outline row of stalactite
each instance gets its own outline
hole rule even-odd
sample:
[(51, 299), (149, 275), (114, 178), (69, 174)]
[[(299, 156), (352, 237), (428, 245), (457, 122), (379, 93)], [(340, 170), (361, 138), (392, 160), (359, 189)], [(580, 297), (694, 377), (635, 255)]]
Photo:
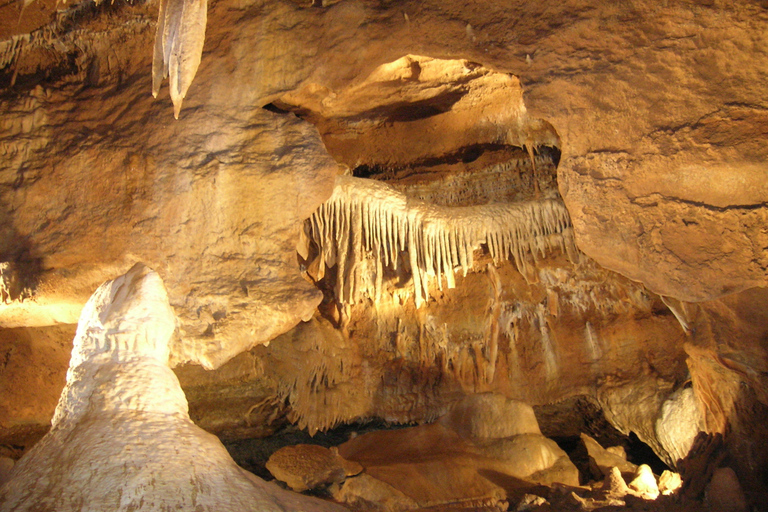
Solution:
[(339, 176), (332, 196), (309, 219), (299, 250), (303, 258), (308, 258), (310, 239), (319, 249), (318, 279), (322, 278), (326, 267), (337, 267), (336, 300), (343, 304), (355, 304), (367, 295), (378, 302), (382, 291), (384, 267), (397, 272), (399, 265), (407, 264), (412, 278), (415, 301), (418, 308), (428, 300), (430, 285), (434, 283), (439, 289), (455, 287), (455, 271), (460, 268), (465, 276), (474, 266), (474, 251), (482, 247), (487, 249), (495, 264), (505, 260), (513, 261), (524, 277), (531, 273), (531, 263), (555, 249), (566, 252), (572, 260), (577, 257), (569, 215), (563, 203), (555, 198), (515, 203), (494, 203), (480, 206), (444, 207), (409, 198), (384, 183), (346, 176)]

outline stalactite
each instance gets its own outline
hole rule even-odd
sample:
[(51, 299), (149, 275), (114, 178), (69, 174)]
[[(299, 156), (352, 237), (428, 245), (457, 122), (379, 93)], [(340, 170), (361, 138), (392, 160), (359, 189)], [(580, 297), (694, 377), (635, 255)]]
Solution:
[(555, 350), (556, 348), (550, 335), (551, 329), (548, 323), (546, 312), (543, 304), (538, 304), (536, 310), (537, 320), (540, 333), (540, 340), (546, 375), (548, 380), (553, 380), (559, 375), (559, 367)]
[[(558, 199), (546, 199), (517, 203), (495, 203), (481, 206), (443, 207), (408, 198), (385, 183), (339, 175), (332, 197), (317, 210), (308, 221), (309, 236), (320, 249), (320, 257), (328, 267), (337, 266), (336, 299), (343, 304), (355, 304), (366, 294), (371, 298), (382, 291), (375, 288), (381, 281), (381, 275), (363, 275), (359, 259), (363, 257), (363, 251), (382, 262), (383, 267), (396, 270), (400, 252), (407, 252), (417, 308), (429, 299), (429, 285), (455, 287), (454, 272), (460, 268), (464, 276), (474, 265), (473, 252), (484, 244), (495, 264), (509, 259), (525, 277), (531, 275), (533, 268), (531, 264), (557, 248), (573, 259), (577, 256), (568, 212)], [(376, 273), (384, 272), (380, 265)]]
[(170, 94), (174, 107), (174, 117), (178, 119), (183, 100), (200, 64), (204, 43), (207, 20), (207, 0), (161, 0), (154, 49), (152, 79), (153, 83), (152, 94), (157, 98), (163, 78), (169, 78)]

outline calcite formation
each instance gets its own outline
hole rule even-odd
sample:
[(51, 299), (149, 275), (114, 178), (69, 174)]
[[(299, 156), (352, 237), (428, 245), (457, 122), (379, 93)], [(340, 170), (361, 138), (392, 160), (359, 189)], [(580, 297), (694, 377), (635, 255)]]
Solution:
[(178, 119), (183, 101), (200, 64), (204, 44), (208, 5), (206, 0), (189, 1), (185, 0), (162, 0), (160, 4), (154, 50), (152, 76), (152, 95), (157, 98), (163, 79), (169, 78), (170, 95), (174, 106), (174, 117)]
[[(336, 298), (343, 304), (356, 304), (365, 294), (378, 303), (381, 299), (385, 268), (395, 274), (400, 266), (407, 265), (413, 280), (415, 303), (418, 307), (428, 300), (430, 286), (442, 290), (444, 280), (448, 289), (455, 287), (455, 271), (461, 269), (464, 276), (474, 267), (474, 251), (486, 245), (494, 263), (510, 259), (524, 276), (531, 275), (531, 263), (556, 249), (565, 252), (574, 259), (578, 258), (572, 235), (568, 213), (560, 201), (553, 199), (508, 204), (500, 203), (470, 207), (441, 207), (417, 200), (410, 200), (387, 185), (368, 180), (339, 176), (330, 199), (314, 212), (309, 222), (309, 238), (320, 248), (316, 279), (322, 279), (326, 267), (337, 266)], [(306, 243), (298, 249), (305, 258), (309, 256), (309, 247)], [(372, 270), (365, 269), (366, 259), (371, 259)], [(401, 253), (407, 253), (407, 263), (401, 260)]]
[[(355, 421), (430, 422), (463, 396), (492, 391), (550, 412), (539, 424), (548, 435), (638, 438), (685, 475), (684, 495), (700, 500), (720, 460), (733, 467), (750, 504), (761, 504), (768, 470), (768, 354), (766, 350), (768, 263), (766, 164), (766, 9), (762, 2), (548, 1), (361, 0), (357, 1), (225, 0), (210, 3), (171, 1), (156, 3), (35, 0), (0, 4), (0, 263), (4, 266), (0, 297), (0, 454), (16, 458), (46, 430), (66, 372), (65, 351), (81, 309), (98, 284), (143, 260), (161, 275), (180, 326), (171, 346), (170, 363), (204, 365), (179, 369), (195, 421), (226, 438), (269, 434), (291, 422), (313, 432)], [(407, 246), (422, 255), (413, 267), (399, 240), (390, 247), (372, 231), (370, 257), (357, 259), (354, 233), (360, 233), (360, 254), (368, 228), (340, 227), (350, 234), (346, 266), (326, 266), (324, 279), (316, 279), (320, 265), (295, 255), (304, 221), (331, 197), (341, 167), (354, 176), (384, 182), (407, 198), (439, 206), (516, 210), (509, 202), (556, 202), (570, 220), (562, 238), (572, 238), (581, 255), (577, 264), (549, 249), (544, 257), (519, 236), (525, 277), (488, 236), (471, 255), (475, 264), (464, 276), (461, 257), (441, 235), (461, 230), (439, 219), (428, 244)], [(691, 442), (703, 430), (718, 446)], [(183, 98), (184, 111), (175, 122), (169, 113)], [(167, 70), (171, 97), (157, 86)], [(336, 240), (318, 240), (329, 252)], [(415, 504), (403, 494), (390, 501)]]
[[(549, 485), (555, 482), (572, 486), (579, 485), (577, 469), (555, 443), (541, 435), (531, 407), (493, 394), (471, 396), (458, 402), (448, 415), (433, 424), (386, 432), (373, 432), (356, 437), (340, 446), (339, 453), (346, 459), (358, 462), (365, 468), (365, 480), (353, 476), (346, 480), (336, 496), (350, 504), (375, 502), (383, 486), (395, 489), (386, 510), (408, 510), (412, 505), (405, 500), (398, 502), (394, 497), (404, 496), (422, 508), (438, 507), (492, 510), (507, 508), (507, 494), (516, 493), (522, 488), (532, 488), (541, 483)], [(482, 414), (470, 416), (466, 413), (482, 409)]]
[(186, 400), (175, 376), (168, 366), (171, 338), (176, 328), (176, 320), (159, 275), (138, 263), (126, 274), (99, 287), (84, 308), (75, 339), (66, 384), (52, 421), (51, 431), (13, 467), (8, 481), (0, 490), (0, 511), (74, 511), (86, 506), (91, 509), (123, 511), (181, 509), (215, 511), (281, 511), (294, 510), (339, 512), (340, 507), (322, 501), (290, 494), (257, 478), (236, 465), (218, 439), (193, 424), (189, 418)]

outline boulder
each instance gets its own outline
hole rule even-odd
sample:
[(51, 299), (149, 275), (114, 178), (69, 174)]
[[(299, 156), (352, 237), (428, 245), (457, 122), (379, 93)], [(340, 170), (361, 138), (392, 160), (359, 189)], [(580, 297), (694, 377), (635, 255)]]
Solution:
[(629, 493), (629, 489), (619, 469), (616, 466), (609, 468), (603, 483), (603, 491), (611, 498), (622, 498)]
[(353, 478), (346, 480), (339, 491), (334, 495), (335, 499), (350, 506), (354, 510), (369, 510), (377, 512), (397, 512), (417, 509), (419, 506), (417, 502), (389, 484), (364, 473)]
[(468, 395), (453, 406), (447, 415), (441, 418), (440, 422), (466, 438), (493, 439), (500, 439), (522, 434), (541, 434), (537, 420), (532, 407), (526, 403), (506, 398), (502, 395), (490, 393)]
[(663, 495), (670, 495), (676, 492), (682, 485), (682, 480), (680, 474), (669, 470), (664, 470), (659, 478), (658, 483), (659, 492)]
[(359, 463), (344, 460), (338, 453), (338, 449), (334, 447), (330, 449), (322, 446), (305, 444), (283, 447), (271, 455), (265, 466), (277, 480), (284, 482), (292, 489), (299, 492), (343, 481), (348, 476), (356, 475), (362, 472), (363, 468)]
[(636, 472), (637, 466), (627, 461), (625, 456), (623, 456), (615, 450), (604, 449), (598, 442), (586, 434), (581, 433), (580, 437), (582, 443), (586, 449), (589, 457), (606, 477), (614, 466), (623, 474), (632, 475)]
[(476, 441), (482, 454), (495, 461), (494, 469), (504, 474), (517, 478), (524, 479), (547, 485), (556, 482), (574, 486), (579, 486), (578, 469), (570, 460), (565, 452), (553, 441), (539, 434), (528, 434), (517, 435), (504, 439), (497, 439), (483, 442)]
[(655, 500), (659, 494), (659, 490), (656, 479), (650, 467), (645, 464), (643, 464), (638, 467), (633, 480), (628, 484), (629, 489), (639, 494), (639, 496), (645, 499)]

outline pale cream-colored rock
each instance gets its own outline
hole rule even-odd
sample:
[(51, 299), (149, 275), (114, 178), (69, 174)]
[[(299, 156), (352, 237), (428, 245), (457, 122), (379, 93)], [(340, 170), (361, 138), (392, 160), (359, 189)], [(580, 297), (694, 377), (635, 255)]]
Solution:
[(316, 488), (320, 486), (343, 482), (346, 477), (357, 475), (363, 471), (363, 467), (355, 462), (347, 461), (339, 456), (337, 447), (327, 448), (317, 445), (300, 444), (281, 448), (272, 454), (266, 464), (266, 468), (276, 479), (286, 483), (293, 490), (299, 492)]
[(637, 469), (634, 477), (628, 485), (629, 489), (636, 492), (644, 499), (655, 500), (659, 494), (659, 488), (655, 477), (650, 467), (645, 464), (641, 464)]
[(706, 489), (706, 501), (713, 510), (724, 512), (745, 512), (749, 509), (742, 489), (738, 478), (733, 470), (727, 466), (715, 469), (712, 478)]
[(517, 478), (533, 481), (547, 485), (556, 482), (577, 487), (579, 483), (578, 470), (565, 453), (555, 442), (539, 434), (529, 434), (517, 434), (503, 439), (479, 440), (474, 441), (482, 454), (495, 462), (493, 466), (496, 471)]
[(585, 447), (588, 455), (595, 463), (602, 473), (607, 476), (609, 472), (611, 472), (614, 467), (618, 468), (620, 472), (629, 475), (633, 475), (637, 469), (636, 465), (626, 460), (626, 456), (615, 453), (615, 450), (605, 449), (596, 441), (586, 434), (582, 433), (580, 436), (581, 441)]
[(682, 485), (682, 480), (680, 474), (669, 470), (664, 470), (659, 478), (658, 483), (659, 492), (663, 495), (670, 495), (675, 493)]
[(630, 490), (619, 469), (614, 466), (609, 469), (605, 478), (602, 488), (609, 498), (622, 498), (628, 494)]
[(509, 399), (500, 394), (487, 393), (468, 395), (452, 406), (451, 410), (439, 422), (455, 431), (465, 438), (488, 439), (501, 439), (523, 434), (541, 434), (537, 420), (532, 407), (524, 402)]
[(659, 441), (669, 455), (671, 461), (675, 463), (679, 460), (684, 459), (688, 454), (696, 436), (705, 429), (704, 420), (700, 408), (699, 402), (692, 388), (684, 388), (672, 394), (663, 404), (656, 423), (656, 434)]
[(342, 511), (337, 505), (292, 494), (264, 482), (236, 465), (218, 439), (195, 426), (189, 419), (186, 400), (175, 376), (168, 366), (169, 342), (177, 324), (160, 276), (138, 263), (127, 274), (100, 286), (86, 305), (76, 334), (67, 383), (57, 407), (50, 432), (14, 466), (9, 480), (0, 490), (0, 511), (71, 511), (81, 510), (85, 502), (90, 509), (128, 511), (169, 509), (282, 511), (291, 510)]
[(540, 496), (530, 494), (526, 494), (520, 501), (515, 509), (516, 512), (522, 512), (530, 510), (547, 504), (547, 500)]

